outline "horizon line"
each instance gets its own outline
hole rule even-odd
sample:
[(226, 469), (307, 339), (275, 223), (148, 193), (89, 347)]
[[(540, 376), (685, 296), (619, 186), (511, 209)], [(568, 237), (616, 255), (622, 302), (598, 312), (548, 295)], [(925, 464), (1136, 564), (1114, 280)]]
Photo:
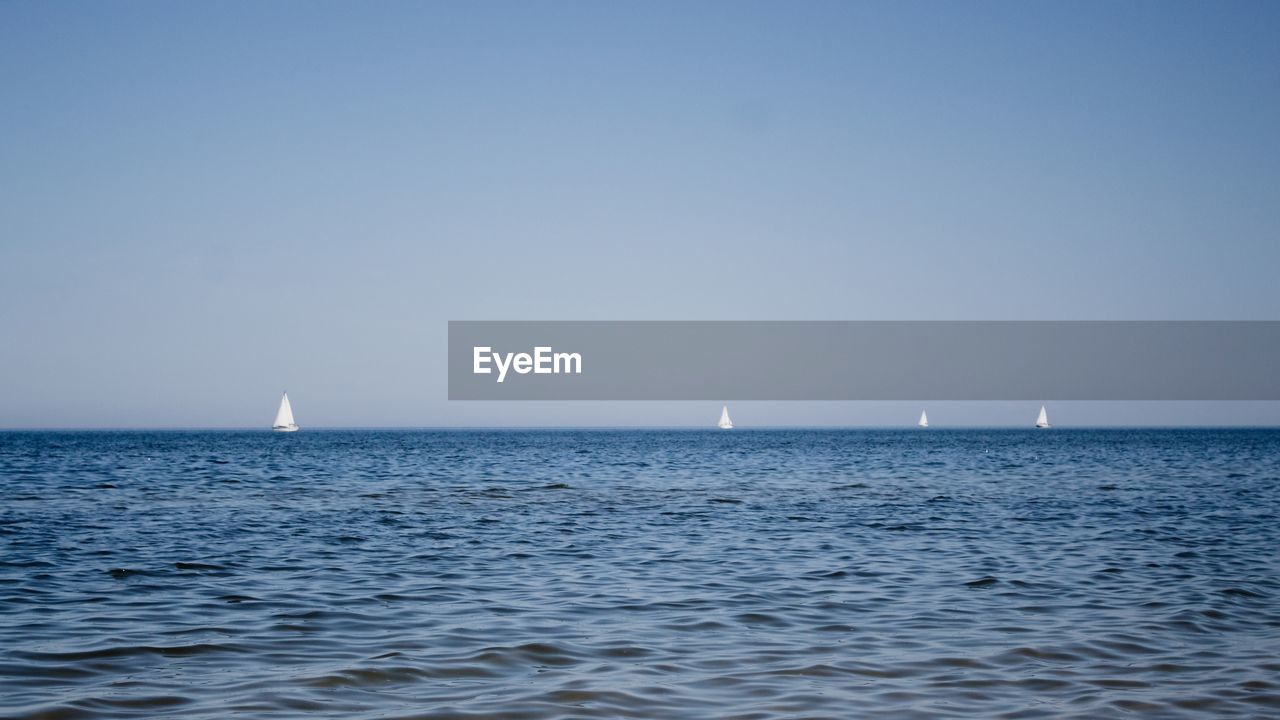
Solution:
[[(1280, 424), (1223, 424), (1093, 424), (1071, 425), (1054, 424), (1051, 428), (1037, 428), (1034, 424), (1004, 425), (940, 425), (932, 424), (927, 429), (911, 424), (875, 425), (767, 425), (749, 426), (735, 425), (734, 430), (908, 430), (925, 433), (934, 430), (1029, 430), (1046, 429), (1069, 430), (1112, 429), (1280, 429)], [(323, 425), (301, 426), (300, 430), (328, 431), (377, 430), (427, 430), (431, 431), (508, 430), (700, 430), (728, 432), (713, 425), (693, 425)], [(270, 426), (200, 425), (176, 426), (22, 426), (0, 427), (0, 432), (72, 432), (183, 431), (250, 431), (273, 432)]]

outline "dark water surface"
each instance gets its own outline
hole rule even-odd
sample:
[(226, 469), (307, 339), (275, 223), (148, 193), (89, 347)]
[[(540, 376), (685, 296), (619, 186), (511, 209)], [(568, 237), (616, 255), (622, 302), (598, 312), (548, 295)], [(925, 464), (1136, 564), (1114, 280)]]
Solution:
[(1264, 430), (840, 431), (304, 431), (292, 435), (261, 432), (0, 432), (0, 717), (131, 717), (556, 718), (1041, 717), (1280, 717), (1280, 432)]

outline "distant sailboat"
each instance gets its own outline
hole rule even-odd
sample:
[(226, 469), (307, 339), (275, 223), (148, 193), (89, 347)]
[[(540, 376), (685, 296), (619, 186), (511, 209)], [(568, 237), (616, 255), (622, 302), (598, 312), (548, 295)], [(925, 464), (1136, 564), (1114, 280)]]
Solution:
[(1036, 428), (1046, 429), (1051, 427), (1048, 421), (1046, 408), (1043, 405), (1040, 410), (1038, 418), (1035, 425)]
[(924, 428), (929, 427), (929, 424), (926, 411), (922, 411), (918, 424), (919, 427)]
[(733, 428), (733, 424), (730, 418), (726, 405), (722, 408), (722, 412), (718, 424), (719, 428), (727, 430)]
[(290, 403), (286, 392), (282, 397), (272, 430), (282, 432), (291, 432), (296, 431), (300, 428), (295, 422)]

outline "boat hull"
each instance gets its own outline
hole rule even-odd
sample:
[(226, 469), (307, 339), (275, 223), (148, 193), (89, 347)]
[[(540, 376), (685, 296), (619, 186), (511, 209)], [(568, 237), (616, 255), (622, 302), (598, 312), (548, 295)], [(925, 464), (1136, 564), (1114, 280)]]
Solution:
[(272, 431), (277, 432), (295, 432), (299, 430), (299, 426), (295, 424), (291, 425), (285, 426), (276, 426), (272, 427)]

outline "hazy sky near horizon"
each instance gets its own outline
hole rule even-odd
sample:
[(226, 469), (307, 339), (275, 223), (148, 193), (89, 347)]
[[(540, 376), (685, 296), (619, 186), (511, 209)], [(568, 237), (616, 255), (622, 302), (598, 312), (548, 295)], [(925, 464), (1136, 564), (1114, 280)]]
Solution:
[[(337, 3), (0, 2), (0, 426), (259, 426), (270, 422), (280, 390), (288, 389), (301, 425), (711, 424), (720, 409), (696, 403), (447, 403), (445, 370), (447, 319), (1280, 319), (1280, 42), (1280, 2)], [(1277, 403), (1067, 403), (1058, 423), (1280, 423)], [(739, 424), (886, 424), (914, 422), (919, 403), (742, 403)], [(936, 425), (1030, 422), (1039, 403), (949, 403), (929, 412)]]

